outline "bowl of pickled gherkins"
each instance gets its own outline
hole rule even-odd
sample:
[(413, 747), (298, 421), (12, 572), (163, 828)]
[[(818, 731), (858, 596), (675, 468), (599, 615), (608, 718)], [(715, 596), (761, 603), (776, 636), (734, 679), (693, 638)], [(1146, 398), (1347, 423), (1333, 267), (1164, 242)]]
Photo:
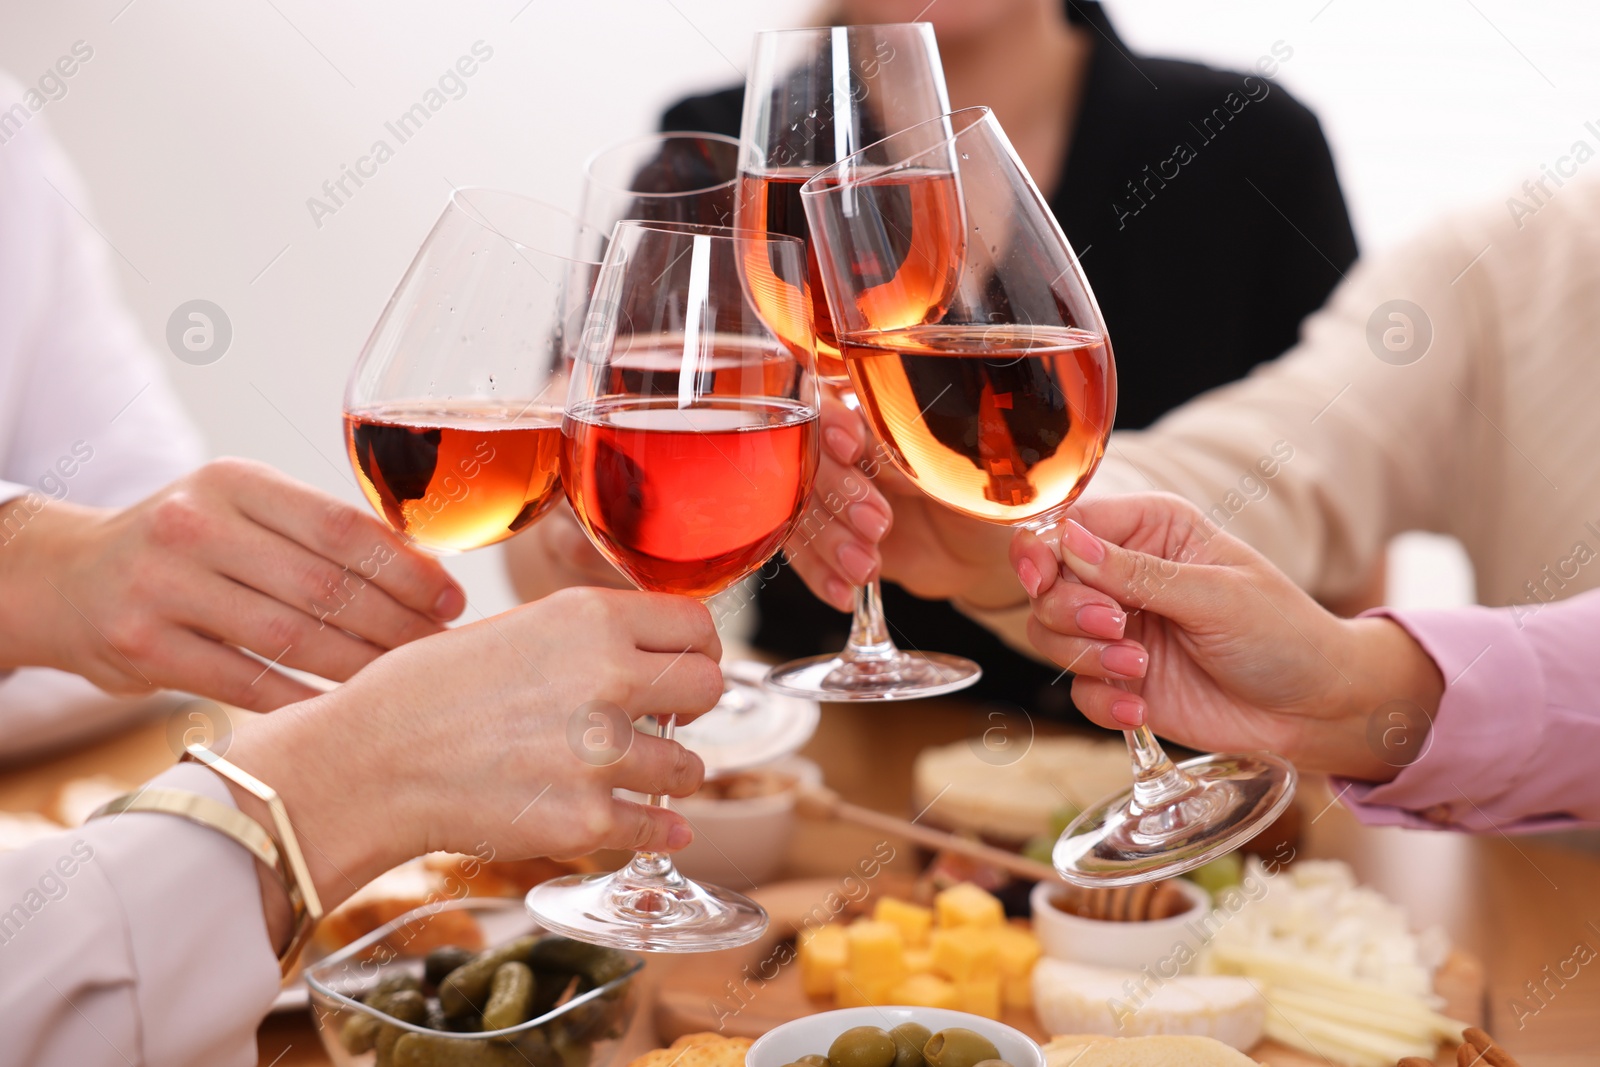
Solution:
[(1046, 1067), (1041, 1046), (1019, 1030), (977, 1015), (952, 1010), (906, 1006), (883, 1006), (834, 1010), (803, 1017), (776, 1027), (757, 1040), (746, 1054), (746, 1067)]
[[(347, 1067), (605, 1067), (636, 1011), (635, 977), (645, 962), (633, 954), (574, 941), (541, 931), (519, 901), (466, 898), (439, 902), (412, 910), (307, 969), (305, 976), (319, 1033), (335, 1065)], [(469, 910), (483, 932), (483, 946), (438, 946), (426, 933), (442, 911)], [(427, 950), (408, 951), (408, 946), (430, 944)]]

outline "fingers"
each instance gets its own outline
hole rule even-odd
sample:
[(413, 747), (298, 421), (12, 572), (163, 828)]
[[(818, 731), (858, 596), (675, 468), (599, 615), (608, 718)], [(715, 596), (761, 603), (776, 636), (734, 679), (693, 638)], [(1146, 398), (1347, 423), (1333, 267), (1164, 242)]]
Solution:
[(1060, 564), (1055, 552), (1050, 545), (1030, 530), (1020, 528), (1013, 538), (1009, 550), (1009, 556), (1012, 567), (1023, 587), (1031, 599), (1036, 599), (1054, 587), (1060, 575)]
[(692, 840), (693, 834), (688, 822), (682, 815), (665, 808), (649, 806), (619, 799), (612, 799), (613, 819), (609, 830), (595, 847), (632, 851), (672, 852), (682, 849)]
[[(417, 612), (399, 603), (370, 578), (378, 568), (347, 569), (266, 527), (247, 521), (235, 521), (225, 536), (199, 546), (215, 570), (233, 581), (273, 598), (310, 624), (316, 632), (305, 634), (303, 644), (337, 644), (333, 638), (345, 630), (380, 650), (391, 649), (442, 629), (435, 615)], [(342, 679), (349, 674), (324, 676)]]
[(1145, 724), (1147, 717), (1147, 706), (1142, 697), (1104, 681), (1079, 675), (1073, 682), (1072, 695), (1074, 703), (1084, 715), (1097, 724), (1109, 729), (1126, 730)]
[(382, 654), (383, 648), (357, 638), (241, 584), (215, 575), (205, 575), (193, 597), (194, 616), (180, 620), (206, 635), (257, 654), (271, 662), (337, 681), (344, 681)]
[(1141, 644), (1132, 640), (1104, 641), (1071, 636), (1050, 629), (1035, 616), (1029, 619), (1027, 631), (1030, 641), (1037, 650), (1064, 669), (1080, 675), (1122, 680), (1130, 680), (1143, 677), (1148, 670), (1149, 654)]
[(1085, 585), (1108, 595), (1130, 607), (1151, 610), (1183, 625), (1193, 622), (1211, 622), (1231, 597), (1228, 584), (1233, 568), (1208, 566), (1182, 562), (1124, 548), (1097, 536), (1074, 520), (1066, 519), (1061, 544), (1062, 562)]
[(709, 609), (689, 597), (658, 593), (589, 590), (588, 595), (605, 603), (610, 608), (623, 614), (638, 648), (647, 652), (675, 653), (696, 652), (717, 661), (721, 655), (721, 643)]
[(893, 513), (886, 499), (855, 464), (863, 452), (859, 420), (851, 412), (849, 419), (824, 420), (823, 448), (816, 482), (804, 516), (783, 549), (798, 573), (818, 598), (844, 612), (852, 609), (853, 589), (872, 580), (882, 565), (878, 547), (892, 526)]
[(539, 534), (544, 538), (544, 547), (550, 558), (560, 566), (570, 580), (612, 588), (631, 588), (630, 582), (595, 547), (564, 501), (541, 520)]
[(624, 709), (631, 717), (676, 715), (680, 723), (691, 721), (714, 707), (723, 694), (723, 676), (717, 660), (703, 653), (681, 652), (640, 653), (638, 659), (629, 665), (631, 675), (640, 681), (623, 702)]
[(263, 712), (318, 695), (318, 691), (288, 677), (266, 664), (232, 648), (184, 629), (174, 629), (161, 637), (159, 651), (147, 657), (140, 657), (141, 673), (156, 685), (176, 688), (248, 710)]
[(256, 523), (280, 534), (341, 567), (349, 568), (411, 610), (443, 621), (457, 617), (466, 606), (465, 596), (439, 562), (414, 550), (379, 520), (356, 507), (300, 483), (264, 465), (238, 460), (226, 460), (207, 465), (212, 479), (241, 512)]
[(677, 797), (689, 796), (698, 790), (704, 779), (704, 765), (699, 757), (679, 743), (636, 732), (626, 754), (613, 767), (613, 786), (644, 794), (661, 794)]

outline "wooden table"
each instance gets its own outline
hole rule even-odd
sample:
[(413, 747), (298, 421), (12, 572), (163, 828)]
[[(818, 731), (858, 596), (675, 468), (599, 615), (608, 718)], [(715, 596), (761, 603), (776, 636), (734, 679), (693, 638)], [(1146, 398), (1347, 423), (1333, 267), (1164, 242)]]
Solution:
[[(1584, 944), (1587, 957), (1600, 951), (1600, 854), (1539, 838), (1482, 837), (1361, 827), (1330, 796), (1325, 784), (1315, 780), (1301, 787), (1308, 824), (1302, 854), (1348, 860), (1362, 880), (1406, 906), (1417, 925), (1441, 924), (1460, 945), (1485, 963), (1488, 973), (1487, 1027), (1529, 1067), (1573, 1067), (1600, 1062), (1600, 958), (1565, 980), (1549, 977)], [(850, 801), (902, 815), (909, 805), (912, 759), (919, 748), (975, 735), (980, 724), (960, 702), (924, 701), (874, 707), (828, 706), (806, 754), (822, 766), (828, 783)], [(105, 772), (132, 784), (156, 773), (173, 760), (163, 723), (150, 723), (56, 760), (0, 771), (0, 810), (45, 810), (60, 783), (74, 777)], [(879, 835), (845, 825), (802, 824), (792, 847), (787, 876), (837, 876), (871, 850)], [(271, 1017), (259, 1030), (261, 1067), (294, 1067), (329, 1063), (307, 1014)], [(626, 1044), (634, 1051), (654, 1046), (647, 1011), (642, 1010)], [(1526, 982), (1544, 987), (1543, 1006), (1528, 997)], [(898, 863), (905, 864), (911, 849), (900, 847)], [(1537, 1014), (1517, 1011), (1519, 1001)]]

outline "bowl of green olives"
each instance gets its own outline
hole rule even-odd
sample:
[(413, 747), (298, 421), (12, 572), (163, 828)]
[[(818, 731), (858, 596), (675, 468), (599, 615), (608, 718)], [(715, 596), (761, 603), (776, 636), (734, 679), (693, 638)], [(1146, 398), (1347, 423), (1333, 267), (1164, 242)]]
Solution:
[(838, 1009), (807, 1016), (776, 1027), (754, 1042), (746, 1056), (746, 1067), (1003, 1067), (1046, 1067), (1040, 1045), (1016, 1029), (976, 1015), (952, 1010), (903, 1006)]
[[(534, 923), (520, 900), (469, 898), (442, 901), (416, 908), (309, 967), (304, 973), (319, 1034), (335, 1067), (606, 1067), (636, 1011), (635, 978), (645, 962), (638, 956), (545, 933)], [(426, 930), (442, 911), (468, 909), (484, 934), (485, 948), (438, 946), (424, 952), (407, 948), (439, 941)]]

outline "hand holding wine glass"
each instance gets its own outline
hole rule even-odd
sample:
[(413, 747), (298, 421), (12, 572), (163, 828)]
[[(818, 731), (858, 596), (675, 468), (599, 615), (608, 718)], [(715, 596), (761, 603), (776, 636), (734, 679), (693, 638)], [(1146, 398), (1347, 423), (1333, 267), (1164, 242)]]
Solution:
[[(953, 510), (984, 521), (1041, 531), (1054, 527), (1084, 488), (1103, 455), (1115, 408), (1116, 378), (1106, 327), (1069, 244), (990, 111), (975, 107), (900, 131), (819, 172), (801, 192), (842, 352), (866, 414), (897, 467), (923, 492)], [(1135, 768), (1134, 789), (1085, 811), (1059, 839), (1052, 858), (1063, 878), (1086, 885), (1126, 884), (1180, 873), (1239, 846), (1270, 823), (1291, 799), (1296, 775), (1290, 763), (1271, 753), (1202, 757), (1175, 767), (1146, 727), (1140, 724), (1126, 733)], [(883, 314), (902, 262), (920, 256), (926, 272), (950, 271), (950, 299), (922, 322), (908, 325)]]
[[(642, 589), (706, 600), (744, 579), (775, 553), (794, 529), (810, 493), (817, 465), (818, 394), (813, 374), (813, 334), (804, 296), (804, 245), (795, 238), (714, 227), (623, 221), (613, 233), (574, 360), (563, 421), (562, 479), (572, 510), (600, 552)], [(765, 911), (738, 892), (688, 881), (659, 853), (641, 853), (614, 875), (563, 877), (532, 889), (527, 905), (546, 927), (590, 942), (653, 951), (706, 951), (749, 943), (767, 928)], [(753, 283), (745, 268), (758, 255), (766, 269)], [(660, 735), (670, 739), (675, 721), (668, 715)], [(748, 286), (763, 287), (759, 306)]]

